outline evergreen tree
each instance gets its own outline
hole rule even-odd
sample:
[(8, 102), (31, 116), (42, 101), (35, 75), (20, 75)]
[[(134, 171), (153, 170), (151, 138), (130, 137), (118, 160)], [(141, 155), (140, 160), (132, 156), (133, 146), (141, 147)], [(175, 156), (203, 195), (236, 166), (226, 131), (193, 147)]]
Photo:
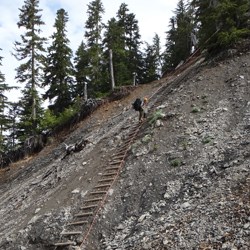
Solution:
[(8, 151), (10, 151), (14, 149), (16, 149), (16, 147), (20, 141), (18, 138), (19, 138), (19, 130), (18, 119), (20, 111), (19, 108), (20, 108), (18, 103), (10, 103), (8, 106), (7, 110), (8, 124), (8, 135), (6, 138), (6, 145), (8, 149)]
[(102, 17), (103, 12), (104, 14), (104, 9), (101, 0), (93, 0), (88, 6), (87, 15), (88, 13), (88, 18), (85, 25), (86, 30), (85, 35), (89, 61), (88, 76), (90, 81), (89, 88), (92, 94), (97, 91), (101, 91), (102, 74), (101, 69), (102, 71), (102, 66), (101, 66), (103, 58), (102, 51), (102, 43), (101, 36), (103, 28)]
[(191, 4), (196, 10), (196, 20), (199, 25), (199, 43), (200, 47), (207, 48), (209, 52), (215, 53), (220, 50), (227, 48), (243, 37), (246, 37), (250, 35), (249, 24), (248, 25), (249, 20), (248, 13), (250, 9), (250, 4), (249, 0), (193, 0)]
[(122, 3), (117, 13), (117, 17), (119, 26), (122, 28), (123, 32), (122, 38), (125, 42), (124, 47), (124, 60), (126, 67), (124, 74), (126, 78), (123, 80), (125, 84), (131, 84), (134, 74), (136, 73), (138, 77), (138, 80), (142, 78), (141, 74), (142, 60), (142, 53), (140, 50), (140, 46), (141, 44), (139, 31), (138, 20), (136, 20), (135, 15), (132, 13), (128, 13), (129, 11), (127, 4), (123, 3)]
[[(32, 136), (37, 134), (40, 133), (40, 127), (41, 119), (43, 115), (43, 111), (44, 111), (41, 104), (42, 102), (38, 92), (37, 89), (27, 88), (25, 88), (22, 92), (22, 98), (19, 100), (18, 105), (17, 113), (19, 118), (19, 121), (17, 125), (18, 128), (16, 132), (17, 132), (17, 137), (20, 142), (24, 142), (29, 136)], [(33, 110), (34, 96), (36, 100), (36, 119), (34, 120), (32, 116), (29, 115), (33, 113)]]
[[(5, 91), (7, 86), (5, 84), (5, 78), (1, 71), (0, 72), (0, 157), (2, 152), (3, 153), (5, 149), (4, 144), (4, 134), (5, 128), (8, 123), (8, 121), (6, 118), (4, 111), (5, 111), (5, 107), (6, 99), (7, 99), (3, 92)], [(2, 66), (2, 58), (0, 55), (0, 66)]]
[[(19, 28), (23, 28), (27, 31), (21, 36), (21, 42), (16, 41), (14, 44), (15, 46), (15, 57), (20, 61), (25, 61), (16, 69), (17, 73), (16, 78), (18, 82), (25, 85), (25, 86), (22, 92), (23, 96), (21, 104), (22, 106), (20, 125), (28, 137), (28, 135), (36, 133), (37, 128), (39, 123), (39, 118), (41, 110), (41, 106), (37, 89), (41, 83), (41, 69), (42, 71), (44, 57), (43, 56), (43, 52), (45, 52), (43, 45), (46, 39), (41, 37), (40, 36), (40, 26), (44, 24), (39, 13), (42, 10), (38, 8), (39, 0), (26, 0), (22, 8), (20, 8), (19, 22), (17, 24)], [(29, 121), (27, 124), (27, 118)]]
[(216, 17), (216, 8), (218, 4), (218, 1), (204, 0), (203, 1), (199, 0), (193, 0), (191, 4), (193, 5), (196, 10), (195, 15), (196, 21), (198, 24), (199, 34), (198, 32), (199, 38), (199, 46), (202, 46), (204, 49), (204, 45), (207, 46), (207, 40), (209, 39), (211, 43), (214, 43), (216, 39), (217, 39), (215, 35), (218, 30), (219, 32), (219, 24)]
[(185, 61), (190, 54), (192, 45), (191, 40), (191, 34), (194, 29), (194, 25), (192, 21), (192, 13), (188, 12), (188, 7), (183, 0), (180, 0), (177, 5), (175, 12), (175, 16), (170, 19), (170, 29), (167, 33), (166, 49), (164, 53), (164, 63), (163, 70), (167, 70), (176, 67), (181, 61)]
[(115, 18), (111, 18), (108, 22), (104, 35), (103, 43), (104, 51), (104, 56), (105, 68), (108, 69), (107, 72), (105, 80), (106, 84), (106, 90), (110, 90), (111, 88), (111, 80), (110, 75), (111, 77), (110, 68), (110, 50), (112, 50), (113, 58), (113, 66), (115, 74), (115, 76), (114, 74), (116, 86), (121, 86), (126, 80), (126, 72), (127, 66), (126, 61), (125, 40), (123, 36), (124, 32), (124, 28), (120, 26)]
[(74, 59), (75, 70), (74, 73), (76, 80), (76, 82), (73, 93), (73, 97), (77, 97), (78, 95), (81, 99), (84, 95), (84, 88), (85, 84), (89, 84), (90, 83), (87, 77), (88, 73), (89, 61), (88, 53), (86, 47), (86, 45), (82, 42), (76, 52), (76, 55)]
[(145, 57), (145, 66), (144, 70), (145, 74), (143, 78), (143, 82), (150, 82), (159, 79), (161, 75), (161, 62), (160, 43), (160, 39), (158, 35), (156, 33), (153, 39), (153, 43), (154, 44), (150, 45), (147, 43), (146, 42)]
[[(6, 92), (18, 88), (14, 86), (8, 86), (5, 82), (5, 78), (4, 74), (0, 71), (0, 153), (4, 151), (9, 150), (12, 148), (8, 143), (9, 137), (11, 131), (10, 130), (12, 123), (12, 121), (8, 113), (8, 112), (13, 104), (9, 101), (7, 95), (6, 97)], [(0, 55), (0, 66), (2, 66), (2, 59), (3, 59)]]
[(163, 62), (162, 71), (171, 71), (174, 67), (172, 58), (174, 53), (175, 44), (176, 36), (176, 23), (175, 18), (174, 16), (170, 18), (170, 22), (169, 27), (170, 28), (168, 32), (166, 32), (167, 36), (165, 47), (165, 50), (163, 54)]
[[(0, 85), (1, 83), (0, 87), (5, 81), (5, 77), (4, 74), (0, 71)], [(2, 66), (2, 61), (3, 57), (1, 55), (0, 57), (0, 66)], [(0, 50), (2, 50), (1, 48)], [(1, 87), (1, 89), (2, 89), (2, 88)]]
[(68, 21), (68, 14), (64, 9), (60, 9), (57, 11), (57, 15), (54, 26), (56, 30), (52, 36), (52, 45), (48, 49), (48, 54), (46, 60), (45, 74), (43, 86), (48, 88), (45, 93), (43, 97), (50, 100), (50, 102), (54, 102), (48, 107), (57, 115), (62, 112), (72, 104), (73, 77), (73, 66), (71, 62), (72, 55), (72, 51), (68, 45), (69, 41), (67, 37), (66, 25)]

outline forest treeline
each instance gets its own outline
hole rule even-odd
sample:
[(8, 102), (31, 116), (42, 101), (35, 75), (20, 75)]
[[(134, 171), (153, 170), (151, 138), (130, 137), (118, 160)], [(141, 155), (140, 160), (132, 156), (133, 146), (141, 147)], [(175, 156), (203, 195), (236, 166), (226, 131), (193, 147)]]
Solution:
[[(162, 23), (166, 28), (166, 39), (162, 48), (158, 33), (154, 35), (151, 43), (141, 41), (139, 25), (136, 14), (131, 13), (127, 4), (122, 2), (115, 16), (103, 24), (102, 17), (106, 11), (101, 0), (94, 0), (87, 5), (87, 20), (83, 27), (83, 40), (79, 42), (79, 48), (73, 52), (69, 45), (70, 41), (67, 35), (67, 23), (69, 19), (67, 11), (61, 8), (57, 10), (54, 23), (54, 33), (48, 38), (41, 36), (43, 30), (46, 26), (42, 19), (43, 10), (39, 8), (39, 0), (25, 0), (19, 11), (19, 20), (16, 25), (24, 31), (19, 40), (14, 42), (14, 58), (20, 62), (16, 70), (16, 83), (22, 86), (20, 101), (10, 102), (5, 94), (15, 88), (5, 82), (4, 72), (0, 71), (0, 155), (16, 151), (32, 137), (39, 136), (61, 126), (73, 117), (81, 112), (86, 105), (81, 104), (89, 98), (99, 98), (107, 96), (114, 88), (128, 85), (148, 83), (161, 78), (163, 72), (174, 70), (180, 62), (185, 61), (196, 48), (206, 50), (208, 55), (215, 54), (230, 47), (243, 38), (250, 38), (250, 0), (192, 0), (188, 1), (180, 0), (168, 23)], [(49, 102), (48, 106), (44, 108), (44, 102)], [(2, 57), (0, 57), (0, 67), (2, 64)]]

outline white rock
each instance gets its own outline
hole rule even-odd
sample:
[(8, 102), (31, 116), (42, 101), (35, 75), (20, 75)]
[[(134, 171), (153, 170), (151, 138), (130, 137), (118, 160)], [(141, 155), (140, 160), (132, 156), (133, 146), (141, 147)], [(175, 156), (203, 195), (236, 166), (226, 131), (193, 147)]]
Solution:
[(35, 210), (35, 214), (37, 214), (41, 209), (42, 208), (38, 208)]
[(147, 216), (149, 214), (144, 214), (141, 216), (140, 217), (138, 220), (138, 222), (142, 222)]
[(163, 245), (167, 245), (169, 242), (167, 239), (163, 239)]
[(186, 209), (190, 207), (191, 206), (189, 202), (186, 202), (182, 204), (181, 207), (182, 209)]
[(72, 194), (76, 194), (80, 193), (80, 190), (78, 189), (76, 189), (71, 192)]

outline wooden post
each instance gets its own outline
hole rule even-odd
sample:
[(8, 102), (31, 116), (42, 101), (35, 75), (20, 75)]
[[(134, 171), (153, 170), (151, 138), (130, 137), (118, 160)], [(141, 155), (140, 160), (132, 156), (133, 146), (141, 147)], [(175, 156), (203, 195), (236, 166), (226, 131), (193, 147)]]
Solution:
[(109, 50), (110, 56), (110, 64), (111, 78), (111, 82), (112, 86), (111, 87), (113, 91), (115, 87), (114, 75), (113, 68), (113, 64), (112, 57), (113, 59), (112, 53), (112, 49)]
[(88, 98), (87, 97), (87, 83), (85, 81), (84, 92), (84, 99), (86, 102)]
[(133, 85), (136, 86), (136, 79), (137, 73), (135, 71), (133, 74)]

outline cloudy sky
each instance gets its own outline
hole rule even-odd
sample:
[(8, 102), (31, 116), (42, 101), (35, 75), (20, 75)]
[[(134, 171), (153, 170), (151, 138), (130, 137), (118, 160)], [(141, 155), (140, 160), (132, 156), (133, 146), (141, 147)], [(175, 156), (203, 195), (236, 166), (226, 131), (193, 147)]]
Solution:
[[(166, 36), (165, 33), (167, 31), (169, 23), (169, 19), (174, 15), (173, 12), (176, 8), (178, 0), (102, 0), (105, 11), (103, 18), (103, 22), (106, 23), (110, 18), (115, 17), (118, 10), (121, 4), (124, 3), (128, 4), (129, 13), (134, 13), (138, 22), (142, 41), (147, 41), (148, 43), (152, 43), (152, 39), (156, 32), (160, 37), (162, 46), (164, 45)], [(85, 30), (84, 29), (85, 23), (88, 17), (86, 13), (88, 4), (93, 1), (89, 0), (40, 0), (39, 6), (42, 11), (42, 19), (45, 23), (45, 25), (41, 27), (43, 31), (41, 35), (48, 38), (54, 31), (53, 27), (55, 20), (57, 10), (63, 8), (68, 12), (69, 20), (67, 24), (67, 34), (70, 41), (70, 46), (74, 53), (83, 39)], [(21, 41), (20, 36), (24, 31), (18, 29), (17, 24), (19, 20), (20, 9), (24, 4), (24, 0), (0, 0), (0, 8), (1, 12), (0, 19), (0, 47), (3, 51), (0, 51), (0, 56), (4, 57), (2, 61), (2, 66), (0, 69), (3, 74), (5, 74), (6, 83), (11, 86), (16, 85), (15, 79), (15, 68), (20, 64), (11, 53), (13, 53), (14, 41)], [(11, 100), (16, 99), (18, 92), (16, 91), (12, 91), (8, 96)]]

